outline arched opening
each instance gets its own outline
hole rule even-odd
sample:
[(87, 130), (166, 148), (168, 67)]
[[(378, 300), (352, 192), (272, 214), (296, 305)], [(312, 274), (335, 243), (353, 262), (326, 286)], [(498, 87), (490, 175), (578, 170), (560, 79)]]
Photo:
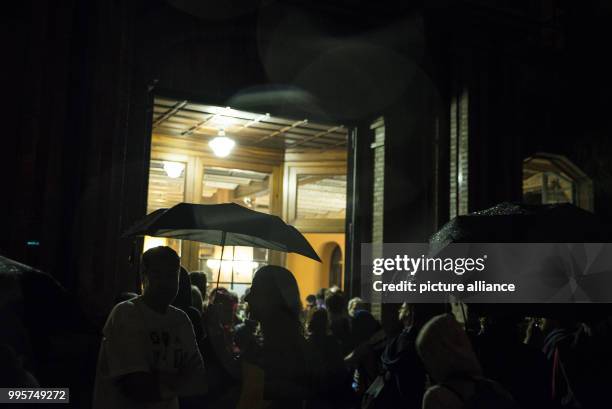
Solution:
[(336, 244), (333, 249), (329, 261), (329, 287), (336, 286), (342, 288), (342, 279), (343, 263), (343, 259), (342, 252), (340, 246)]
[(580, 169), (564, 156), (546, 153), (538, 153), (524, 160), (523, 167), (523, 201), (532, 204), (543, 204), (570, 203), (587, 210), (593, 211), (593, 187), (591, 179)]

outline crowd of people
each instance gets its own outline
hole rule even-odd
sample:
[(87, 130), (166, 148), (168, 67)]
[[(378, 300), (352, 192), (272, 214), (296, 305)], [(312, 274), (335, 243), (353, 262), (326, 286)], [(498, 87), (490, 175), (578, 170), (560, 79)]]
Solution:
[(606, 398), (609, 385), (611, 322), (603, 313), (585, 320), (571, 310), (564, 310), (561, 316), (525, 317), (525, 309), (496, 306), (421, 304), (402, 304), (396, 318), (403, 324), (399, 332), (382, 326), (372, 313), (369, 305), (359, 298), (348, 299), (341, 289), (332, 287), (307, 296), (302, 302), (294, 275), (283, 267), (265, 266), (256, 272), (251, 286), (242, 298), (224, 287), (208, 286), (205, 273), (186, 272), (174, 250), (159, 246), (144, 253), (144, 295), (122, 294), (106, 323), (98, 363), (94, 408), (150, 407), (215, 408), (302, 408), (315, 409), (338, 408), (386, 409), (401, 408), (609, 408)]
[[(84, 338), (74, 338), (59, 360), (54, 336), (43, 321), (38, 321), (33, 354), (25, 354), (27, 345), (20, 341), (0, 343), (0, 384), (4, 387), (70, 386), (78, 407), (117, 408), (358, 409), (449, 409), (488, 408), (597, 409), (610, 407), (608, 392), (612, 384), (612, 352), (612, 316), (601, 303), (586, 312), (574, 305), (558, 305), (546, 308), (540, 305), (411, 304), (385, 305), (382, 315), (358, 297), (349, 299), (339, 287), (326, 288), (302, 298), (293, 274), (283, 267), (265, 266), (256, 271), (250, 288), (240, 297), (229, 289), (208, 283), (207, 275), (182, 269), (178, 255), (170, 247), (156, 247), (143, 254), (143, 294), (120, 293), (101, 333), (95, 330), (97, 357), (95, 380), (88, 381), (89, 359)], [(56, 332), (61, 330), (59, 323), (78, 320), (62, 313), (66, 321), (49, 321)], [(45, 311), (30, 303), (31, 317), (41, 317)], [(93, 384), (93, 398), (84, 396), (81, 389)], [(80, 352), (74, 360), (67, 355), (70, 348)], [(36, 295), (43, 286), (48, 293), (50, 285), (35, 285)], [(57, 303), (48, 305), (50, 315)]]

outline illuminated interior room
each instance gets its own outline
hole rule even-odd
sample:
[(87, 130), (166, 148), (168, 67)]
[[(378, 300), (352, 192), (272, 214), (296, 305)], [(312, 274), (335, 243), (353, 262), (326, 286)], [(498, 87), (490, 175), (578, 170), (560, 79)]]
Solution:
[(267, 264), (283, 265), (295, 274), (303, 298), (321, 288), (334, 286), (343, 287), (344, 273), (347, 166), (347, 129), (341, 125), (317, 123), (304, 118), (294, 119), (277, 117), (268, 113), (259, 113), (157, 97), (154, 102), (147, 207), (147, 213), (183, 202), (206, 204), (235, 203), (260, 212), (276, 215), (302, 232), (323, 261), (319, 263), (300, 255), (255, 248), (227, 246), (221, 255), (221, 247), (202, 243), (162, 238), (145, 237), (144, 250), (159, 245), (171, 245), (181, 256), (183, 265), (190, 271), (203, 271), (208, 275), (210, 285), (225, 286), (240, 295), (250, 286), (253, 274), (260, 267)]

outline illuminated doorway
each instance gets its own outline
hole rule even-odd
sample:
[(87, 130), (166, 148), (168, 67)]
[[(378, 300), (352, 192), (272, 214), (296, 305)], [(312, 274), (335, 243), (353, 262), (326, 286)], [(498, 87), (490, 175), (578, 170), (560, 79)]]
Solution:
[[(279, 216), (300, 230), (318, 253), (322, 252), (321, 246), (331, 240), (344, 247), (344, 229), (346, 209), (346, 170), (348, 129), (340, 125), (320, 123), (306, 119), (293, 119), (176, 99), (155, 97), (153, 110), (148, 202), (148, 212), (182, 202), (208, 204), (233, 202), (257, 211)], [(294, 272), (302, 294), (309, 294), (320, 282), (312, 282), (322, 273), (318, 262), (315, 268), (302, 256), (265, 250), (227, 246), (222, 256), (221, 247), (185, 241), (147, 238), (144, 246), (164, 244), (173, 246), (181, 255), (182, 263), (189, 271), (205, 271), (211, 283), (216, 281), (240, 294), (250, 285), (253, 272), (264, 264), (284, 265)], [(213, 147), (215, 139), (221, 139), (223, 144)]]

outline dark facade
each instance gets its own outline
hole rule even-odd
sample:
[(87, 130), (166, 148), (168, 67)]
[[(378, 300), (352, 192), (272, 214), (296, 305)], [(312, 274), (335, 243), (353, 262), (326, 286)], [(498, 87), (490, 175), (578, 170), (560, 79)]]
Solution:
[[(145, 213), (152, 96), (164, 95), (280, 115), (313, 117), (347, 125), (353, 129), (350, 154), (349, 221), (354, 265), (360, 244), (381, 236), (386, 242), (422, 242), (450, 217), (451, 138), (467, 140), (467, 204), (469, 212), (506, 200), (521, 200), (521, 160), (538, 151), (565, 155), (594, 180), (595, 212), (612, 221), (609, 202), (612, 197), (612, 148), (606, 102), (611, 88), (608, 64), (603, 57), (610, 29), (603, 23), (612, 11), (601, 2), (587, 1), (572, 5), (554, 1), (530, 2), (413, 2), (400, 8), (388, 2), (367, 5), (363, 2), (265, 2), (242, 9), (212, 3), (200, 8), (196, 2), (150, 1), (24, 2), (5, 12), (6, 72), (9, 87), (2, 166), (5, 180), (0, 222), (5, 233), (0, 240), (1, 253), (50, 272), (77, 295), (90, 314), (102, 315), (117, 292), (136, 288), (136, 268), (127, 261), (135, 249), (130, 241), (120, 238), (122, 231)], [(374, 167), (372, 122), (384, 117), (384, 182), (378, 185), (384, 199), (382, 224), (373, 222)]]

